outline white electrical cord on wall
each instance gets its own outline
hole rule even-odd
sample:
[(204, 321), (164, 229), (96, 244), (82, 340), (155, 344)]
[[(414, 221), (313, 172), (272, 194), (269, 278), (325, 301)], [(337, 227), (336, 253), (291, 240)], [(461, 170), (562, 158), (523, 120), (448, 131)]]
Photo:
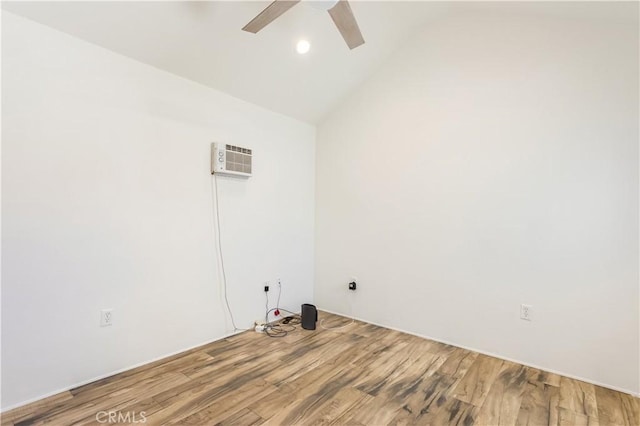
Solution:
[(220, 225), (219, 204), (218, 188), (217, 183), (217, 177), (214, 173), (211, 180), (211, 187), (212, 204), (214, 208), (214, 231), (218, 249), (219, 261), (222, 274), (222, 285), (225, 304), (230, 317), (234, 332), (247, 330), (249, 329), (239, 329), (236, 325), (227, 295), (227, 283), (221, 239)]

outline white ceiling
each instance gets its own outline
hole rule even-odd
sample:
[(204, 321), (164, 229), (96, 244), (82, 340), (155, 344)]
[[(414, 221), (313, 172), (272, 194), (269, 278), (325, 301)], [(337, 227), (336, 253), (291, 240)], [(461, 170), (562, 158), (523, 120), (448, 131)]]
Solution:
[[(317, 122), (330, 108), (373, 71), (412, 31), (426, 20), (445, 12), (450, 7), (441, 3), (397, 2), (350, 2), (366, 41), (364, 45), (350, 52), (327, 12), (301, 2), (256, 35), (242, 31), (242, 27), (270, 3), (266, 2), (143, 2), (2, 2), (2, 8), (151, 65), (193, 80), (272, 110), (312, 123)], [(299, 38), (307, 38), (312, 44), (311, 51), (303, 57), (295, 52), (295, 44)]]
[[(337, 103), (366, 78), (414, 31), (428, 23), (456, 13), (467, 13), (487, 8), (500, 9), (506, 3), (476, 2), (362, 1), (350, 0), (351, 5), (365, 39), (365, 44), (350, 52), (327, 12), (301, 2), (256, 35), (240, 30), (270, 2), (206, 1), (185, 2), (173, 1), (128, 1), (2, 2), (2, 8), (151, 65), (195, 81), (280, 113), (315, 124)], [(584, 6), (585, 2), (577, 2), (569, 5), (565, 2), (519, 2), (529, 12), (550, 12), (565, 15), (603, 18), (603, 7)], [(295, 53), (295, 43), (301, 38), (307, 38), (312, 44), (310, 53), (302, 56)]]

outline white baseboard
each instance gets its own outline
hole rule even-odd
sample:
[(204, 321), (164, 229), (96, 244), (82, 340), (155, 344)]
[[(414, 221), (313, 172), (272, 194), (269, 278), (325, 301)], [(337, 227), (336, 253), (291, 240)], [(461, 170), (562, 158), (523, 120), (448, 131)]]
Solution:
[(340, 313), (324, 308), (318, 308), (318, 310), (327, 312), (332, 314), (354, 319), (363, 322), (392, 330), (398, 331), (403, 333), (449, 345), (479, 353), (507, 361), (516, 363), (566, 377), (595, 385), (631, 395), (635, 397), (640, 397), (640, 392), (636, 392), (626, 389), (602, 383), (589, 379), (577, 376), (563, 372), (539, 366), (493, 353), (481, 350), (456, 343), (428, 336), (381, 324), (367, 320), (361, 318)]
[(15, 409), (41, 400), (63, 392), (69, 391), (78, 387), (133, 369), (185, 352), (229, 337), (240, 333), (243, 331), (235, 331), (214, 339), (183, 349), (142, 362), (135, 364), (131, 366), (116, 370), (106, 374), (82, 381), (58, 390), (47, 393), (7, 407), (2, 407), (0, 413), (5, 413)]

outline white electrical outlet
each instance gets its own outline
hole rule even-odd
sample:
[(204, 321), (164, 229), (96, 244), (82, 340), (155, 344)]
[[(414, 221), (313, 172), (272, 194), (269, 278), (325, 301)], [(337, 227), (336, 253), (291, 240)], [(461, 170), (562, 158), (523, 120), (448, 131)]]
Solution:
[(104, 309), (99, 313), (101, 313), (100, 320), (100, 326), (103, 327), (107, 326), (111, 326), (113, 322), (113, 314), (112, 309)]
[(532, 307), (531, 305), (521, 304), (520, 317), (523, 320), (531, 321), (532, 319)]

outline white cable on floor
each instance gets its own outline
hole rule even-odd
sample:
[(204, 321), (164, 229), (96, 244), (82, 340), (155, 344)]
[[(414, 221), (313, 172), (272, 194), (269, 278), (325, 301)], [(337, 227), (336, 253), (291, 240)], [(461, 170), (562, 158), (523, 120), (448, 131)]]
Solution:
[(349, 303), (349, 308), (350, 312), (351, 322), (348, 323), (340, 326), (332, 327), (325, 327), (324, 324), (325, 318), (323, 318), (320, 322), (320, 327), (325, 330), (337, 330), (345, 328), (355, 323), (355, 319), (353, 316), (353, 307), (352, 300), (350, 300)]
[(325, 327), (323, 323), (324, 323), (325, 319), (322, 319), (320, 322), (320, 327), (325, 330), (338, 330), (344, 328), (353, 324), (354, 322), (355, 324), (355, 320), (352, 316), (352, 321), (344, 325), (335, 327)]

